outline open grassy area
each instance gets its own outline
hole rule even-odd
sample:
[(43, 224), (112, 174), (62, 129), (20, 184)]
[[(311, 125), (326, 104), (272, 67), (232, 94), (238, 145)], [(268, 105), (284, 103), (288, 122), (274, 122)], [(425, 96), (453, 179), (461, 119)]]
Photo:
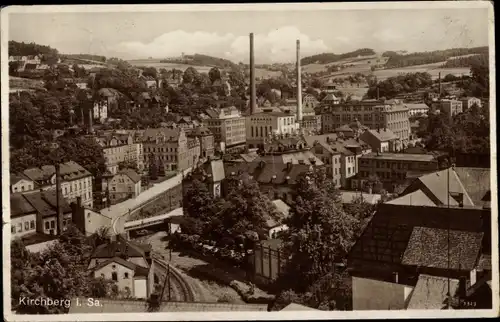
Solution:
[(9, 85), (10, 89), (44, 89), (44, 85), (43, 81), (25, 78), (16, 77), (10, 76), (9, 79)]

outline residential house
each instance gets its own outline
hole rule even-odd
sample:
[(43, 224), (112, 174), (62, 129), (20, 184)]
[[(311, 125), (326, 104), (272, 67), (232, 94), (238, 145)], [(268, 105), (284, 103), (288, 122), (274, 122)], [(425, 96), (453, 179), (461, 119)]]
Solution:
[(441, 111), (440, 112), (440, 113), (444, 113), (449, 117), (450, 121), (452, 117), (463, 112), (463, 110), (462, 101), (451, 99), (442, 99), (432, 104), (433, 105), (433, 109)]
[(302, 105), (304, 110), (312, 110), (314, 111), (317, 106), (318, 106), (320, 102), (316, 99), (316, 97), (310, 94), (305, 94), (302, 100), (303, 101)]
[(148, 299), (154, 290), (154, 262), (151, 253), (151, 245), (137, 244), (118, 235), (115, 240), (97, 247), (91, 258), (88, 268), (93, 274), (96, 279), (100, 277), (114, 281), (118, 287), (118, 290), (129, 296), (136, 298)]
[(134, 198), (138, 196), (141, 192), (141, 176), (131, 169), (123, 169), (110, 178), (108, 179), (107, 186), (109, 189), (109, 197), (112, 204), (118, 203), (124, 200)]
[[(87, 170), (74, 161), (65, 162), (60, 164), (61, 185), (62, 197), (66, 199), (69, 203), (76, 201), (77, 197), (81, 197), (83, 204), (91, 208), (93, 204), (93, 175)], [(35, 183), (35, 188), (46, 190), (52, 190), (56, 188), (56, 171), (54, 165), (46, 165), (39, 168), (31, 168), (23, 171), (22, 174)]]
[(391, 193), (396, 186), (406, 184), (410, 178), (438, 170), (439, 166), (437, 156), (432, 154), (382, 153), (371, 153), (359, 157), (359, 171), (355, 178), (352, 179), (351, 184), (353, 189), (364, 189), (371, 175), (376, 176)]
[(369, 129), (369, 128), (360, 123), (356, 118), (353, 123), (343, 125), (335, 129), (335, 131), (334, 131), (339, 137), (348, 139), (349, 138), (357, 138), (361, 136), (365, 131)]
[(146, 129), (142, 135), (142, 140), (144, 151), (145, 165), (149, 167), (152, 162), (158, 162), (165, 172), (182, 171), (187, 169), (197, 164), (199, 157), (200, 143), (196, 140), (188, 139), (184, 130), (181, 128), (170, 129), (166, 128), (157, 128), (153, 129)]
[(10, 192), (13, 193), (21, 192), (30, 191), (35, 189), (35, 185), (34, 181), (30, 179), (21, 173), (22, 174), (18, 174), (12, 173), (10, 176)]
[(277, 199), (272, 201), (276, 209), (275, 216), (270, 215), (266, 220), (266, 225), (265, 223), (266, 231), (266, 237), (270, 239), (278, 238), (280, 234), (284, 231), (288, 230), (288, 226), (282, 222), (289, 217), (290, 206), (286, 204), (282, 199)]
[(462, 101), (462, 109), (464, 112), (470, 109), (473, 105), (477, 105), (479, 108), (483, 106), (482, 105), (481, 99), (474, 97), (465, 97), (460, 99), (461, 103)]
[(247, 137), (246, 130), (246, 119), (236, 107), (232, 106), (227, 108), (207, 109), (206, 112), (210, 119), (203, 120), (203, 125), (209, 129), (214, 135), (214, 142), (219, 146), (216, 148), (222, 151), (242, 150), (245, 146)]
[[(21, 237), (25, 237), (36, 234), (55, 235), (58, 233), (57, 204), (56, 190), (36, 190), (22, 193), (15, 193), (10, 195), (11, 209), (10, 215), (11, 217), (11, 234), (12, 238)], [(62, 218), (61, 222), (63, 231), (72, 221), (72, 211), (67, 201), (61, 197), (60, 204)]]
[(214, 156), (215, 146), (213, 133), (206, 127), (197, 127), (187, 132), (188, 138), (197, 138), (200, 143), (200, 159), (209, 159)]
[(361, 134), (360, 139), (369, 144), (373, 151), (379, 151), (380, 153), (391, 152), (395, 152), (402, 148), (398, 146), (398, 137), (390, 130), (385, 128), (383, 129), (379, 129), (375, 130), (371, 129), (367, 130)]
[(82, 205), (81, 203), (81, 199), (77, 197), (77, 202), (70, 205), (72, 210), (72, 217), (73, 223), (85, 236), (89, 236), (93, 234), (98, 232), (102, 227), (111, 227), (112, 221), (112, 217), (102, 214), (99, 212)]
[(428, 115), (427, 114), (429, 111), (429, 107), (427, 104), (423, 103), (404, 103), (404, 105), (408, 108), (409, 114), (409, 116)]
[(112, 106), (116, 106), (117, 101), (121, 94), (117, 90), (110, 88), (101, 88), (96, 94), (94, 98), (93, 109), (93, 116), (94, 120), (98, 120), (100, 123), (104, 123), (107, 120), (109, 112)]
[(145, 82), (148, 89), (156, 89), (158, 86), (157, 81), (154, 77), (150, 76), (143, 76), (143, 75), (139, 78)]
[(296, 164), (300, 164), (323, 165), (323, 162), (310, 151), (311, 148), (302, 135), (277, 135), (270, 138), (265, 144), (262, 153), (255, 158), (251, 157), (253, 151), (245, 154), (241, 154), (244, 160), (251, 160), (251, 162), (262, 161), (271, 164), (279, 163), (284, 164), (289, 163)]
[(381, 200), (381, 196), (380, 194), (376, 194), (364, 193), (361, 191), (340, 191), (341, 201), (343, 205), (349, 205), (353, 203), (356, 199), (362, 199), (363, 201), (372, 205), (374, 205), (378, 204)]
[(400, 194), (402, 196), (389, 202), (393, 204), (408, 205), (424, 205), (433, 207), (451, 205), (449, 206), (475, 207), (484, 208), (490, 207), (488, 196), (491, 190), (490, 183), (490, 169), (456, 167), (458, 168), (450, 168), (423, 175), (417, 178)]
[(95, 137), (98, 144), (102, 147), (106, 166), (108, 172), (113, 175), (118, 172), (120, 163), (129, 162), (137, 166), (137, 168), (141, 173), (144, 169), (143, 143), (138, 140), (134, 141), (132, 134), (121, 134), (112, 132)]
[[(290, 163), (280, 163), (270, 164), (262, 161), (245, 163), (237, 162), (224, 162), (224, 168), (225, 178), (236, 175), (243, 174), (257, 181), (262, 192), (267, 195), (271, 200), (280, 199), (286, 203), (291, 204), (295, 198), (296, 194), (296, 185), (299, 177), (307, 173), (316, 167), (323, 167), (320, 165), (294, 164)], [(222, 190), (224, 195), (228, 195), (227, 186), (223, 180)]]
[[(478, 274), (479, 263), (484, 254), (491, 252), (491, 233), (490, 229), (491, 211), (482, 209), (463, 207), (436, 207), (381, 204), (361, 236), (352, 248), (348, 257), (348, 269), (352, 278), (353, 310), (360, 310), (445, 309), (448, 304), (447, 291), (450, 284), (451, 297), (466, 300), (478, 285), (487, 281), (489, 276)], [(448, 253), (449, 246), (453, 251)]]
[(337, 86), (336, 85), (333, 81), (334, 80), (330, 79), (322, 86), (322, 90), (327, 93), (333, 93), (336, 89)]
[(352, 138), (344, 139), (334, 134), (322, 134), (324, 135), (308, 136), (304, 137), (308, 143), (313, 148), (310, 150), (324, 162), (327, 168), (327, 173), (332, 176), (333, 179), (337, 186), (348, 187), (350, 179), (355, 176), (358, 171), (359, 158), (371, 152), (371, 148), (364, 142), (358, 138), (356, 139)]
[(88, 84), (87, 80), (83, 79), (78, 79), (75, 81), (75, 85), (80, 89), (86, 89), (88, 88)]
[(340, 103), (340, 99), (336, 97), (333, 93), (329, 93), (321, 100), (321, 104), (324, 105), (328, 106), (331, 105), (336, 105)]

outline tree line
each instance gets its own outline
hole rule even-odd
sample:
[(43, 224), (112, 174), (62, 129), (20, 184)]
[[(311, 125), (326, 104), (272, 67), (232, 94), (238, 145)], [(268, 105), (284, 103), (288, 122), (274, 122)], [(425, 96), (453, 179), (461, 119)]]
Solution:
[(385, 66), (387, 68), (398, 68), (416, 65), (428, 64), (447, 61), (450, 58), (456, 56), (460, 56), (472, 54), (488, 54), (488, 46), (483, 47), (465, 48), (458, 48), (425, 52), (419, 52), (401, 55), (393, 51), (387, 51), (382, 54), (383, 57), (390, 57)]
[(359, 56), (367, 56), (376, 54), (374, 50), (369, 48), (363, 48), (351, 52), (340, 54), (328, 53), (324, 53), (305, 57), (301, 59), (301, 64), (306, 65), (315, 63), (324, 64), (333, 63), (345, 59), (351, 58), (355, 58)]

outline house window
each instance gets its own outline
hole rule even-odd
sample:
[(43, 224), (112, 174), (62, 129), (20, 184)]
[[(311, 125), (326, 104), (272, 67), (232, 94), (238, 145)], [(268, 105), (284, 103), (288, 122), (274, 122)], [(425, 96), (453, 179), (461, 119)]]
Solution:
[(116, 269), (116, 265), (112, 265), (112, 269)]
[(18, 223), (18, 231), (21, 232), (23, 231), (23, 228), (22, 223)]
[(30, 225), (30, 229), (35, 229), (35, 221), (33, 220), (31, 220)]
[(54, 220), (50, 222), (51, 229), (54, 229), (55, 227), (55, 220)]
[(29, 222), (27, 221), (25, 222), (24, 223), (24, 230), (27, 231), (30, 229), (29, 226)]
[(127, 279), (129, 278), (129, 273), (127, 272), (124, 273), (124, 278)]
[[(104, 279), (105, 277), (105, 275), (104, 274), (99, 275), (102, 276), (100, 277)], [(97, 263), (97, 262), (96, 261), (96, 263)]]
[(21, 191), (24, 191), (24, 186), (21, 186)]
[(45, 228), (46, 230), (50, 229), (50, 224), (47, 220), (45, 223)]
[(14, 234), (16, 233), (16, 228), (13, 224), (13, 226), (11, 226), (11, 233)]
[(112, 272), (112, 279), (113, 281), (117, 281), (118, 280), (117, 275), (117, 273), (116, 272)]

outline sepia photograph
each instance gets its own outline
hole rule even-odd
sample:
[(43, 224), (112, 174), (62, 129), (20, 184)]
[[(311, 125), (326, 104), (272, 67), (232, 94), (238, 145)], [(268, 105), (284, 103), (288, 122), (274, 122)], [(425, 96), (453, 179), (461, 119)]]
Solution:
[(6, 6), (1, 10), (3, 277), (3, 301), (5, 321), (247, 320), (280, 319), (488, 317), (499, 316), (498, 213), (497, 177), (494, 21), (492, 2), (481, 1), (189, 5)]

